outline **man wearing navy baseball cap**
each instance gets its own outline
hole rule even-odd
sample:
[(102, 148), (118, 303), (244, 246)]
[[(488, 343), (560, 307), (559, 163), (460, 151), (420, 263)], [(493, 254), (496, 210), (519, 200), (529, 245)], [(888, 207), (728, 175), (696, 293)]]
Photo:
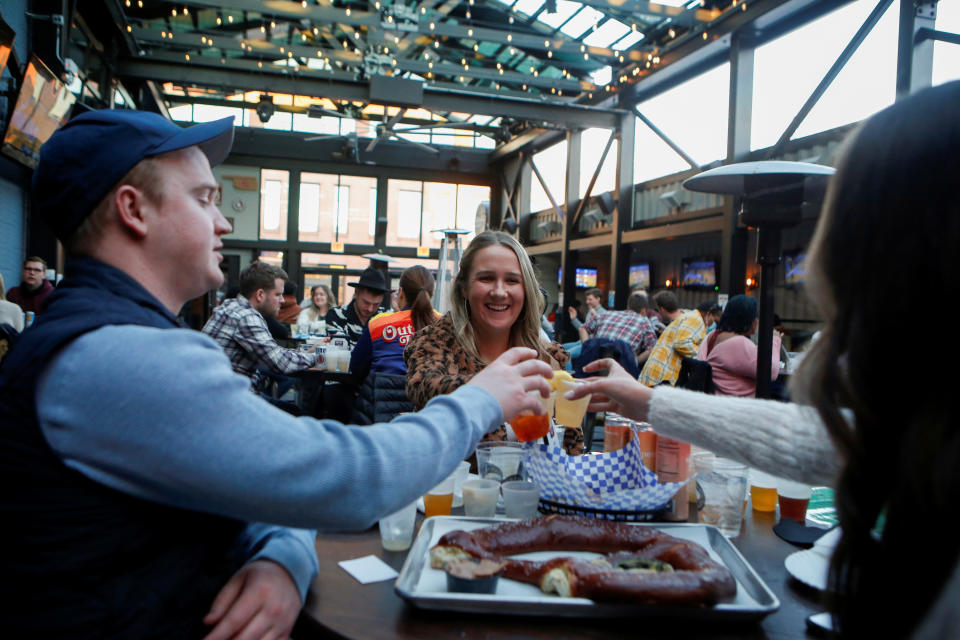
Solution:
[(218, 186), (210, 168), (226, 158), (233, 137), (232, 118), (182, 128), (155, 114), (121, 110), (88, 112), (71, 120), (44, 144), (33, 180), (33, 210), (48, 221), (68, 252), (64, 279), (48, 300), (46, 312), (22, 336), (0, 366), (0, 482), (5, 488), (0, 514), (6, 540), (0, 585), (4, 630), (10, 637), (135, 638), (287, 637), (317, 569), (312, 529), (362, 529), (409, 503), (447, 476), (485, 434), (522, 410), (540, 407), (525, 391), (546, 388), (550, 369), (528, 349), (512, 349), (451, 395), (438, 397), (419, 413), (401, 416), (392, 424), (355, 429), (336, 422), (292, 417), (249, 392), (249, 380), (234, 373), (222, 349), (204, 334), (180, 328), (174, 315), (186, 301), (221, 285), (221, 237), (231, 229), (215, 203)]

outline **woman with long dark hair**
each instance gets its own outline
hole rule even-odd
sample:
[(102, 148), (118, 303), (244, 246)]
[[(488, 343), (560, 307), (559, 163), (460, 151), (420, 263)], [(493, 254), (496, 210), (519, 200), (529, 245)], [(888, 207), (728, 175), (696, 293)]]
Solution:
[(894, 290), (916, 301), (918, 312), (957, 296), (956, 247), (960, 245), (960, 82), (952, 82), (910, 96), (871, 117), (848, 139), (809, 251), (809, 291), (826, 325), (799, 367), (790, 391), (804, 406), (768, 401), (710, 396), (673, 389), (644, 389), (605, 360), (590, 364), (588, 370), (613, 369), (611, 376), (585, 385), (575, 393), (594, 393), (593, 409), (608, 409), (655, 423), (657, 430), (769, 471), (807, 481), (834, 484), (842, 535), (832, 558), (830, 583), (834, 596), (831, 607), (842, 636), (853, 638), (956, 638), (960, 627), (960, 535), (946, 523), (960, 503), (960, 410), (954, 399), (957, 379), (943, 365), (951, 322), (927, 325), (933, 311), (918, 316), (908, 338), (891, 351), (890, 324), (882, 317)]
[[(757, 299), (741, 294), (732, 297), (724, 308), (716, 329), (705, 338), (699, 348), (697, 359), (705, 361), (711, 365), (715, 392), (721, 395), (751, 397), (755, 395), (758, 346), (749, 338), (757, 331), (759, 315)], [(779, 354), (782, 335), (774, 331), (772, 353)], [(771, 379), (776, 379), (779, 373), (779, 358), (774, 358), (771, 365)]]
[(424, 266), (415, 265), (406, 269), (401, 276), (397, 293), (399, 311), (379, 314), (369, 320), (351, 356), (350, 370), (360, 381), (370, 373), (383, 373), (401, 375), (406, 374), (406, 366), (403, 355), (404, 349), (414, 334), (440, 317), (433, 308), (431, 299), (434, 286), (434, 277)]

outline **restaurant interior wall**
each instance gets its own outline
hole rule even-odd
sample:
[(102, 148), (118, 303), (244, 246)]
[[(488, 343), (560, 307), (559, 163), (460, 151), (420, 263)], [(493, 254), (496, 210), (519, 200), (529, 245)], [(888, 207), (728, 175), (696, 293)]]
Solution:
[(260, 214), (260, 172), (259, 168), (228, 164), (224, 164), (213, 169), (214, 176), (221, 187), (221, 210), (232, 224), (233, 231), (224, 236), (224, 240), (247, 240), (254, 241), (259, 238)]
[[(20, 282), (22, 261), (26, 256), (26, 229), (29, 174), (24, 168), (8, 157), (0, 154), (0, 268), (7, 290)], [(16, 34), (12, 49), (19, 61), (28, 59), (29, 46), (26, 16), (26, 2), (22, 0), (4, 0), (0, 14)], [(9, 101), (16, 97), (0, 96), (0, 113), (4, 114), (0, 119), (0, 136), (6, 127), (7, 115), (10, 111)], [(10, 69), (4, 69), (0, 83), (9, 85), (12, 81)], [(14, 60), (12, 55), (7, 65)]]

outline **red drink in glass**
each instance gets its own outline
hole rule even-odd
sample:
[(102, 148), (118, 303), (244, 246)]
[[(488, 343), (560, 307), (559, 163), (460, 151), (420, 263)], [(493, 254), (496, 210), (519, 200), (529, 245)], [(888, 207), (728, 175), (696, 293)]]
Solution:
[(547, 435), (550, 427), (550, 417), (546, 413), (538, 415), (526, 414), (516, 415), (510, 422), (512, 428), (518, 440), (522, 442), (532, 441)]

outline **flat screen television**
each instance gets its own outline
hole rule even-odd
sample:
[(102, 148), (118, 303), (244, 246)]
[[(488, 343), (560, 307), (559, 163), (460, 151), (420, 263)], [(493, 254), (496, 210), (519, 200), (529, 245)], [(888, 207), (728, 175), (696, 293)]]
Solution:
[(597, 286), (597, 270), (588, 268), (578, 268), (576, 270), (576, 287), (581, 288), (591, 288)]
[(713, 289), (716, 285), (716, 260), (705, 258), (692, 258), (682, 260), (681, 267), (681, 286), (688, 288), (708, 288)]
[(42, 146), (57, 129), (65, 123), (76, 98), (66, 87), (36, 56), (32, 56), (26, 68), (17, 100), (3, 139), (2, 149), (3, 153), (30, 167), (36, 167), (39, 160), (39, 151)]
[(650, 265), (646, 262), (645, 264), (631, 265), (629, 268), (629, 284), (631, 288), (639, 286), (649, 290), (650, 286)]
[(783, 257), (785, 280), (785, 284), (792, 287), (801, 286), (805, 280), (805, 269), (806, 253), (802, 251), (786, 252)]

